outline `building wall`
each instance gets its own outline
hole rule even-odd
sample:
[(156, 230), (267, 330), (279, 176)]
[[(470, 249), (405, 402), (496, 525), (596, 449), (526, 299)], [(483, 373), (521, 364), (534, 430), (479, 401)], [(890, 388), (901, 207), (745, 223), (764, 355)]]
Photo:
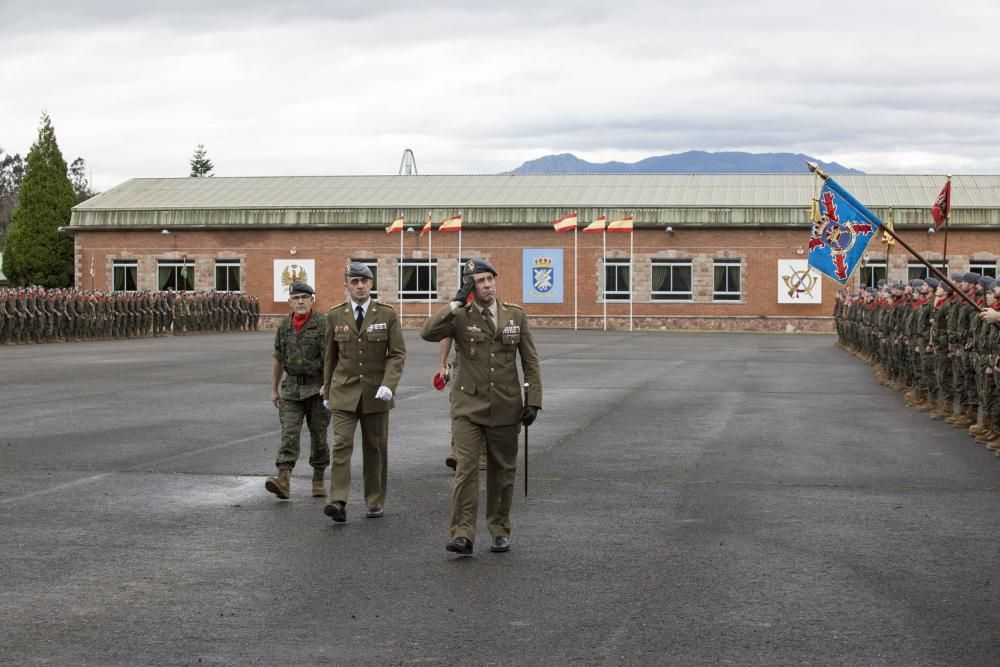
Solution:
[[(640, 328), (683, 328), (830, 331), (836, 284), (826, 281), (822, 284), (822, 304), (777, 304), (778, 259), (806, 259), (797, 252), (808, 242), (807, 229), (761, 228), (679, 228), (667, 234), (663, 229), (638, 229), (634, 234), (633, 326)], [(194, 260), (196, 289), (213, 289), (215, 260), (240, 260), (243, 290), (258, 297), (265, 315), (284, 315), (288, 304), (273, 301), (273, 260), (315, 259), (317, 274), (313, 278), (319, 308), (324, 310), (344, 299), (343, 268), (352, 257), (378, 259), (380, 299), (397, 307), (395, 266), (400, 253), (400, 234), (387, 235), (380, 229), (279, 229), (189, 230), (175, 228), (167, 236), (158, 231), (76, 231), (76, 285), (84, 289), (111, 289), (113, 260), (137, 260), (140, 290), (156, 290), (158, 260)], [(487, 256), (499, 270), (499, 294), (503, 300), (522, 303), (521, 281), (523, 248), (563, 249), (563, 304), (527, 304), (535, 326), (574, 326), (573, 271), (574, 235), (545, 229), (469, 228), (461, 233), (461, 257)], [(601, 328), (604, 323), (604, 304), (601, 300), (602, 234), (578, 234), (577, 324), (584, 328)], [(428, 241), (433, 243), (433, 258), (438, 260), (438, 299), (430, 306), (432, 310), (447, 302), (458, 284), (458, 233), (434, 233), (421, 239), (414, 233), (402, 234), (404, 259), (428, 259)], [(650, 300), (651, 261), (655, 259), (690, 259), (693, 267), (693, 301), (665, 302)], [(996, 261), (1000, 248), (996, 231), (952, 231), (948, 240), (951, 271), (966, 271), (970, 260)], [(713, 301), (713, 262), (717, 259), (739, 259), (742, 268), (740, 301)], [(903, 238), (931, 261), (941, 259), (944, 234), (929, 235), (924, 230), (900, 232)], [(628, 258), (630, 250), (630, 234), (607, 234), (607, 257)], [(609, 328), (628, 328), (629, 302), (607, 302)], [(419, 326), (429, 311), (425, 300), (401, 305), (407, 326)], [(889, 279), (905, 280), (908, 254), (897, 246), (891, 253)], [(869, 253), (872, 260), (885, 258), (884, 246), (873, 240)]]

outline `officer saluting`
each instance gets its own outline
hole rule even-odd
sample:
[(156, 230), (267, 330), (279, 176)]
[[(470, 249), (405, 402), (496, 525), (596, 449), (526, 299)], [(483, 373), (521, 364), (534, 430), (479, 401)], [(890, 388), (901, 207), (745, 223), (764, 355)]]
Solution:
[[(539, 362), (525, 312), (520, 306), (496, 301), (496, 270), (486, 259), (478, 258), (466, 262), (462, 269), (462, 285), (452, 301), (424, 324), (421, 331), (422, 339), (435, 342), (451, 336), (461, 359), (457, 377), (452, 379), (451, 414), (457, 461), (452, 500), (449, 551), (465, 556), (472, 554), (476, 531), (479, 491), (479, 461), (481, 442), (485, 436), (487, 452), (487, 524), (492, 537), (491, 552), (509, 551), (511, 527), (510, 517), (520, 425), (529, 426), (543, 405)], [(524, 378), (525, 398), (523, 403), (516, 362), (519, 353)], [(475, 300), (466, 303), (471, 294)]]
[(374, 275), (364, 263), (351, 262), (345, 272), (345, 283), (350, 295), (349, 300), (330, 309), (327, 318), (323, 395), (331, 412), (333, 426), (332, 483), (324, 513), (338, 523), (346, 521), (346, 505), (351, 478), (351, 460), (357, 423), (361, 421), (364, 487), (368, 518), (383, 517), (386, 488), (389, 411), (394, 406), (393, 397), (402, 373), (405, 359), (405, 344), (399, 319), (393, 308), (369, 298)]

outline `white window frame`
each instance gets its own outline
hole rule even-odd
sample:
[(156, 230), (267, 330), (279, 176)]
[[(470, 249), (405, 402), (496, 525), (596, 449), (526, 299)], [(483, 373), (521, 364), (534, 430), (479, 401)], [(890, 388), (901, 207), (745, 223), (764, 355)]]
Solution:
[[(400, 262), (397, 258), (397, 301), (424, 302), (438, 300), (438, 261), (432, 258), (430, 262), (425, 259), (405, 259)], [(403, 270), (411, 267), (415, 269), (417, 280), (417, 289), (403, 291)], [(429, 287), (420, 288), (420, 274), (424, 272), (425, 276), (429, 269)]]
[[(195, 265), (194, 260), (158, 260), (157, 265), (157, 287), (158, 291), (165, 291), (170, 285), (161, 287), (160, 272), (162, 268), (171, 268), (175, 270), (174, 286), (173, 288), (175, 292), (194, 292), (197, 288), (195, 278)], [(180, 270), (187, 269), (190, 273), (184, 276), (185, 280), (190, 283), (190, 289), (179, 289)]]
[[(910, 261), (907, 266), (907, 281), (915, 279), (925, 279), (928, 277), (933, 277), (933, 275), (927, 267), (922, 262), (914, 262)], [(944, 274), (945, 270), (943, 261), (933, 261), (929, 262), (940, 271)], [(918, 269), (922, 271), (922, 275), (913, 275), (912, 273), (914, 269)]]
[[(225, 292), (242, 293), (242, 266), (240, 260), (216, 259), (215, 263), (214, 286), (216, 291)], [(239, 286), (235, 289), (231, 289), (229, 277), (229, 269), (237, 268), (237, 279)], [(219, 268), (225, 268), (225, 287), (220, 287), (219, 278)]]
[[(602, 299), (607, 302), (629, 301), (631, 294), (631, 263), (629, 258), (607, 258), (604, 262), (602, 274)], [(616, 289), (612, 290), (608, 289), (609, 268), (614, 268), (614, 285)], [(620, 273), (621, 268), (625, 270), (625, 290), (619, 283), (622, 279)]]
[[(871, 287), (876, 288), (879, 280), (888, 280), (888, 270), (886, 260), (869, 260), (863, 264), (860, 269), (859, 280), (861, 287)], [(877, 269), (881, 269), (883, 275), (879, 279)], [(868, 281), (860, 279), (866, 275), (866, 271), (868, 276)]]
[(969, 272), (985, 275), (995, 278), (997, 277), (997, 261), (971, 261), (969, 265)]
[[(127, 293), (138, 292), (138, 260), (113, 260), (112, 267), (113, 271), (112, 280), (112, 291)], [(116, 289), (117, 281), (117, 276), (120, 269), (124, 271), (124, 280), (125, 288), (120, 290)], [(127, 275), (130, 268), (134, 270), (134, 289), (128, 289), (128, 284)]]
[[(650, 295), (652, 301), (693, 301), (692, 287), (693, 283), (693, 262), (689, 259), (683, 259), (669, 260), (657, 259), (651, 261), (651, 269), (650, 273), (651, 287)], [(658, 286), (652, 283), (656, 270), (661, 267), (667, 268), (671, 290), (658, 290)], [(689, 289), (685, 291), (673, 289), (674, 285), (674, 269), (686, 269), (688, 273), (688, 283)]]
[[(742, 300), (742, 261), (738, 259), (724, 259), (721, 258), (713, 260), (712, 276), (713, 294), (713, 301), (721, 301), (730, 302)], [(720, 268), (726, 269), (726, 287), (729, 289), (719, 290), (716, 289), (716, 270)], [(737, 269), (737, 289), (733, 290), (731, 285), (729, 285), (729, 269), (733, 268)]]

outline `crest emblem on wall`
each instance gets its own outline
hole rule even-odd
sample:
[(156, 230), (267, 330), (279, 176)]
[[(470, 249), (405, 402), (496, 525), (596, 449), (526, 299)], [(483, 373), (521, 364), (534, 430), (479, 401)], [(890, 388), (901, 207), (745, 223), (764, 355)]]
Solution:
[(554, 286), (553, 273), (553, 259), (546, 257), (536, 257), (533, 262), (532, 273), (532, 279), (533, 287), (538, 293), (545, 294), (551, 292)]

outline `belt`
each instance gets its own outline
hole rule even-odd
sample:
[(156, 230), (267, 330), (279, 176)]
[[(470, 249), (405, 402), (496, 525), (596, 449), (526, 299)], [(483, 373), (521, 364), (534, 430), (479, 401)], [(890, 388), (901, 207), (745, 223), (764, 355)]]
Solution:
[(321, 375), (317, 374), (307, 375), (301, 375), (287, 374), (290, 379), (294, 378), (295, 383), (300, 385), (313, 383), (321, 381)]

